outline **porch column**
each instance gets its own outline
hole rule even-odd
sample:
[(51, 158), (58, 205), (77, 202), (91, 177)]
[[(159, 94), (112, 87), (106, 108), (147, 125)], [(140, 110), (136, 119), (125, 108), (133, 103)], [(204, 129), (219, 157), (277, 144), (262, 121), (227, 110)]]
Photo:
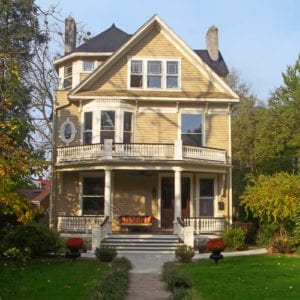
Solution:
[(111, 177), (112, 177), (111, 173), (112, 173), (111, 169), (105, 169), (105, 178), (104, 201), (104, 214), (105, 216), (109, 216), (109, 220), (111, 217)]
[(174, 191), (175, 198), (174, 201), (174, 224), (177, 224), (177, 218), (180, 217), (181, 219), (181, 170), (177, 170), (179, 169), (175, 170), (175, 174)]

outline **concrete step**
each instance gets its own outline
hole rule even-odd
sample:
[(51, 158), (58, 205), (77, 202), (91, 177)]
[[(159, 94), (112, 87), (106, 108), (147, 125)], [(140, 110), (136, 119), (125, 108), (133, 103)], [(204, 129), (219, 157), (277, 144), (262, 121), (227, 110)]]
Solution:
[(175, 235), (152, 235), (144, 234), (146, 235), (136, 234), (123, 234), (125, 235), (120, 234), (116, 235), (117, 234), (112, 234), (102, 241), (101, 245), (111, 246), (115, 247), (119, 251), (153, 251), (166, 252), (171, 253), (169, 252), (174, 252), (177, 247), (179, 243), (179, 238)]

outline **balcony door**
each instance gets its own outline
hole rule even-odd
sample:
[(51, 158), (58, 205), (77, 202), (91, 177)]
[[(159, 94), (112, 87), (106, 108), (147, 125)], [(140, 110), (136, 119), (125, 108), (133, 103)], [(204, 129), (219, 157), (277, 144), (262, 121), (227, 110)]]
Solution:
[[(174, 187), (174, 177), (162, 177), (161, 180), (161, 226), (164, 228), (172, 228), (174, 219), (174, 206), (175, 202)], [(181, 201), (182, 217), (188, 217), (190, 212), (189, 208), (190, 206), (190, 177), (182, 177), (181, 182)]]

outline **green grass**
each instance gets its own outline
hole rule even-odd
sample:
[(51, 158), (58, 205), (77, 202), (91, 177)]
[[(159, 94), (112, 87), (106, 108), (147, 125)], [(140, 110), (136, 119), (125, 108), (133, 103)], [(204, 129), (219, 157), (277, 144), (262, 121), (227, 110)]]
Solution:
[(85, 260), (79, 259), (74, 262), (68, 259), (51, 259), (42, 261), (28, 263), (24, 265), (18, 265), (9, 263), (0, 262), (0, 300), (7, 300), (12, 299), (33, 300), (38, 299), (47, 300), (74, 299), (78, 300), (83, 299), (89, 299), (97, 284), (105, 274), (107, 269), (107, 264), (94, 260)]
[(225, 258), (216, 266), (214, 262), (207, 259), (203, 259), (198, 262), (190, 264), (182, 264), (177, 267), (184, 271), (192, 281), (193, 287), (202, 300), (234, 299), (239, 300), (266, 299), (279, 300), (298, 299), (300, 294), (300, 256), (296, 257), (280, 255), (256, 255), (249, 256)]

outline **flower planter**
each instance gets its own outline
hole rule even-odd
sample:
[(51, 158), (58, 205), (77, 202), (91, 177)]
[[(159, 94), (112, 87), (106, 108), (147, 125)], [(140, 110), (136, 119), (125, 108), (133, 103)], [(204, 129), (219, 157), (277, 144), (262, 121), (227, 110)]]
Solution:
[(212, 253), (209, 258), (215, 261), (215, 264), (218, 264), (218, 261), (222, 259), (223, 259), (223, 255), (221, 253), (225, 248), (226, 247), (224, 243), (221, 239), (217, 238), (213, 239), (212, 239), (207, 242), (206, 247), (208, 250), (212, 252)]
[(80, 248), (82, 247), (84, 243), (82, 239), (80, 238), (71, 238), (66, 241), (66, 245), (69, 250), (68, 252), (67, 250), (66, 257), (68, 258), (72, 258), (74, 262), (76, 259), (77, 258), (81, 256)]

